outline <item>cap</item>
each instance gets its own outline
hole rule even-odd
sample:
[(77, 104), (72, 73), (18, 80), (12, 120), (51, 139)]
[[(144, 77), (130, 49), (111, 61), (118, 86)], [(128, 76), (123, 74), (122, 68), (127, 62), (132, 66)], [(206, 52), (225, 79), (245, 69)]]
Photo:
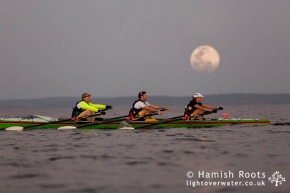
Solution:
[(82, 96), (82, 98), (84, 98), (88, 96), (92, 96), (88, 93), (83, 93)]
[(195, 98), (200, 97), (205, 97), (199, 93), (196, 93), (192, 96)]
[(138, 98), (141, 99), (139, 98), (147, 92), (145, 91), (141, 91), (140, 93), (139, 91)]

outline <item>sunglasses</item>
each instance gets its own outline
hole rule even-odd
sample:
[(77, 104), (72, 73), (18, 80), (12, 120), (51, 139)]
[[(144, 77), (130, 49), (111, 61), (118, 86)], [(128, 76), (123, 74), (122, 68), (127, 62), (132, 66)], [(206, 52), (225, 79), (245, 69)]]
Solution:
[(90, 97), (92, 95), (87, 95), (82, 98)]

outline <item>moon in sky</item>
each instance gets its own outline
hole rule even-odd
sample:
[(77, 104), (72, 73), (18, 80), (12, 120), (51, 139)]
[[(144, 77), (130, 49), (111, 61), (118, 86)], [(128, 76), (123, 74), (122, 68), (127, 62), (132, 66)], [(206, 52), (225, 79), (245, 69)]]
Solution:
[(190, 58), (190, 62), (192, 67), (197, 71), (204, 71), (210, 73), (214, 71), (218, 67), (220, 62), (220, 58), (218, 53), (213, 47), (205, 45), (201, 46), (200, 46), (193, 51)]

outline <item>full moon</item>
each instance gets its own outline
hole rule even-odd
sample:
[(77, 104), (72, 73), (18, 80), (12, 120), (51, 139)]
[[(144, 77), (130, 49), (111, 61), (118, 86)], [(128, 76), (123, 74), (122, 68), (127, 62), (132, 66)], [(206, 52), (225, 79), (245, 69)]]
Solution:
[(198, 47), (192, 52), (190, 59), (191, 66), (197, 71), (204, 71), (210, 73), (214, 71), (218, 67), (220, 62), (220, 58), (218, 53), (213, 47), (205, 45)]

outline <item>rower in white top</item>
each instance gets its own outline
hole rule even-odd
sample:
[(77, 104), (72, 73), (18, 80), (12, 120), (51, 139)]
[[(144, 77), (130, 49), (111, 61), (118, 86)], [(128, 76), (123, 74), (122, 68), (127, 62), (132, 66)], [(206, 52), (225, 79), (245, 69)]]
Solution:
[(150, 121), (154, 120), (149, 116), (145, 116), (154, 112), (158, 112), (158, 114), (163, 114), (161, 110), (165, 110), (169, 111), (170, 109), (170, 108), (154, 105), (147, 102), (147, 95), (145, 91), (143, 91), (139, 93), (138, 96), (139, 99), (135, 101), (134, 102), (131, 109), (130, 108), (129, 116), (130, 116), (132, 120), (142, 120), (146, 119), (147, 121), (151, 120)]

